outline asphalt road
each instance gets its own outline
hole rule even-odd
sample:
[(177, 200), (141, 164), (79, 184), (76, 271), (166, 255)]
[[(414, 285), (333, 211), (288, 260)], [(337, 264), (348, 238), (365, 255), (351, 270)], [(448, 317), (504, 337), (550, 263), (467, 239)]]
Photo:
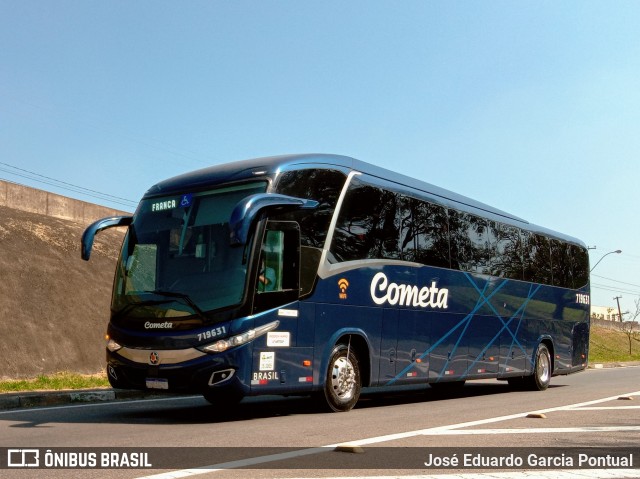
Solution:
[[(308, 398), (247, 398), (235, 411), (217, 410), (199, 397), (171, 398), (74, 405), (0, 412), (0, 448), (12, 448), (15, 460), (16, 450), (38, 449), (42, 465), (47, 449), (60, 461), (89, 460), (93, 453), (99, 466), (102, 453), (128, 453), (128, 457), (116, 456), (113, 461), (145, 459), (153, 465), (153, 469), (0, 469), (2, 478), (61, 478), (80, 477), (137, 478), (161, 474), (158, 478), (178, 477), (231, 478), (406, 476), (410, 475), (479, 473), (483, 470), (427, 468), (423, 465), (432, 450), (437, 460), (480, 447), (489, 449), (487, 455), (527, 451), (544, 453), (549, 449), (567, 455), (592, 447), (631, 448), (640, 455), (640, 367), (592, 370), (570, 376), (553, 378), (551, 387), (545, 392), (512, 391), (505, 382), (493, 381), (469, 382), (460, 393), (447, 397), (428, 387), (391, 394), (377, 390), (367, 392), (355, 409), (347, 413), (324, 413)], [(187, 469), (243, 460), (233, 466), (249, 465), (250, 470), (208, 468), (188, 472)], [(333, 451), (336, 446), (344, 446), (340, 452)], [(539, 417), (525, 417), (535, 411)], [(640, 463), (632, 466), (640, 472)]]

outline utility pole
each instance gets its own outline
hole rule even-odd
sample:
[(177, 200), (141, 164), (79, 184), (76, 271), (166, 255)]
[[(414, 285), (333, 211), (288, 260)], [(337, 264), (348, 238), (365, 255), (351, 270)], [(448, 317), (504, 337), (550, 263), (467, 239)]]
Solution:
[(622, 315), (620, 307), (619, 300), (619, 299), (623, 298), (621, 296), (617, 296), (613, 298), (613, 299), (617, 301), (618, 310), (619, 314), (619, 321), (622, 322)]

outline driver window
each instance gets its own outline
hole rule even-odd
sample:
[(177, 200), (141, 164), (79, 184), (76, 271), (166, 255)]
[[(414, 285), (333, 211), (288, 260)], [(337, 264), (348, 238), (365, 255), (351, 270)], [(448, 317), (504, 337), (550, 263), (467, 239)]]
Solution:
[(266, 233), (264, 242), (262, 246), (260, 259), (258, 283), (258, 292), (270, 292), (282, 290), (283, 263), (284, 239), (284, 231), (268, 230)]

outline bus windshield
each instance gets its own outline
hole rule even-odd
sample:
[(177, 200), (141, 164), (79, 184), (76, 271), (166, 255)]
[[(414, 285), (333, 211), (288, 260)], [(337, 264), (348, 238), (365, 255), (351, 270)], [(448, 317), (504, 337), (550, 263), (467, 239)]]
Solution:
[(145, 199), (140, 205), (125, 239), (116, 272), (112, 309), (115, 315), (140, 318), (176, 318), (196, 315), (203, 316), (205, 312), (236, 305), (242, 301), (247, 273), (246, 256), (247, 247), (230, 246), (229, 217), (235, 205), (245, 196), (266, 192), (267, 182), (238, 185), (208, 191)]

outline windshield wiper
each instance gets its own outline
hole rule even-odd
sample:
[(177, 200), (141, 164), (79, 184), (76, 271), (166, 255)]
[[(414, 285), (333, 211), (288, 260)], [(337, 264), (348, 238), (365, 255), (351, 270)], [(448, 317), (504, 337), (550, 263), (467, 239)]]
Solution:
[(184, 293), (170, 291), (160, 290), (146, 290), (145, 293), (155, 294), (161, 296), (180, 299), (186, 304), (192, 308), (195, 313), (199, 316), (206, 322), (209, 321), (202, 309), (192, 300), (190, 296)]
[(130, 303), (126, 305), (114, 314), (113, 319), (117, 319), (123, 316), (123, 315), (140, 306), (149, 306), (153, 305), (166, 304), (172, 302), (172, 300), (145, 300), (143, 301), (138, 301)]

